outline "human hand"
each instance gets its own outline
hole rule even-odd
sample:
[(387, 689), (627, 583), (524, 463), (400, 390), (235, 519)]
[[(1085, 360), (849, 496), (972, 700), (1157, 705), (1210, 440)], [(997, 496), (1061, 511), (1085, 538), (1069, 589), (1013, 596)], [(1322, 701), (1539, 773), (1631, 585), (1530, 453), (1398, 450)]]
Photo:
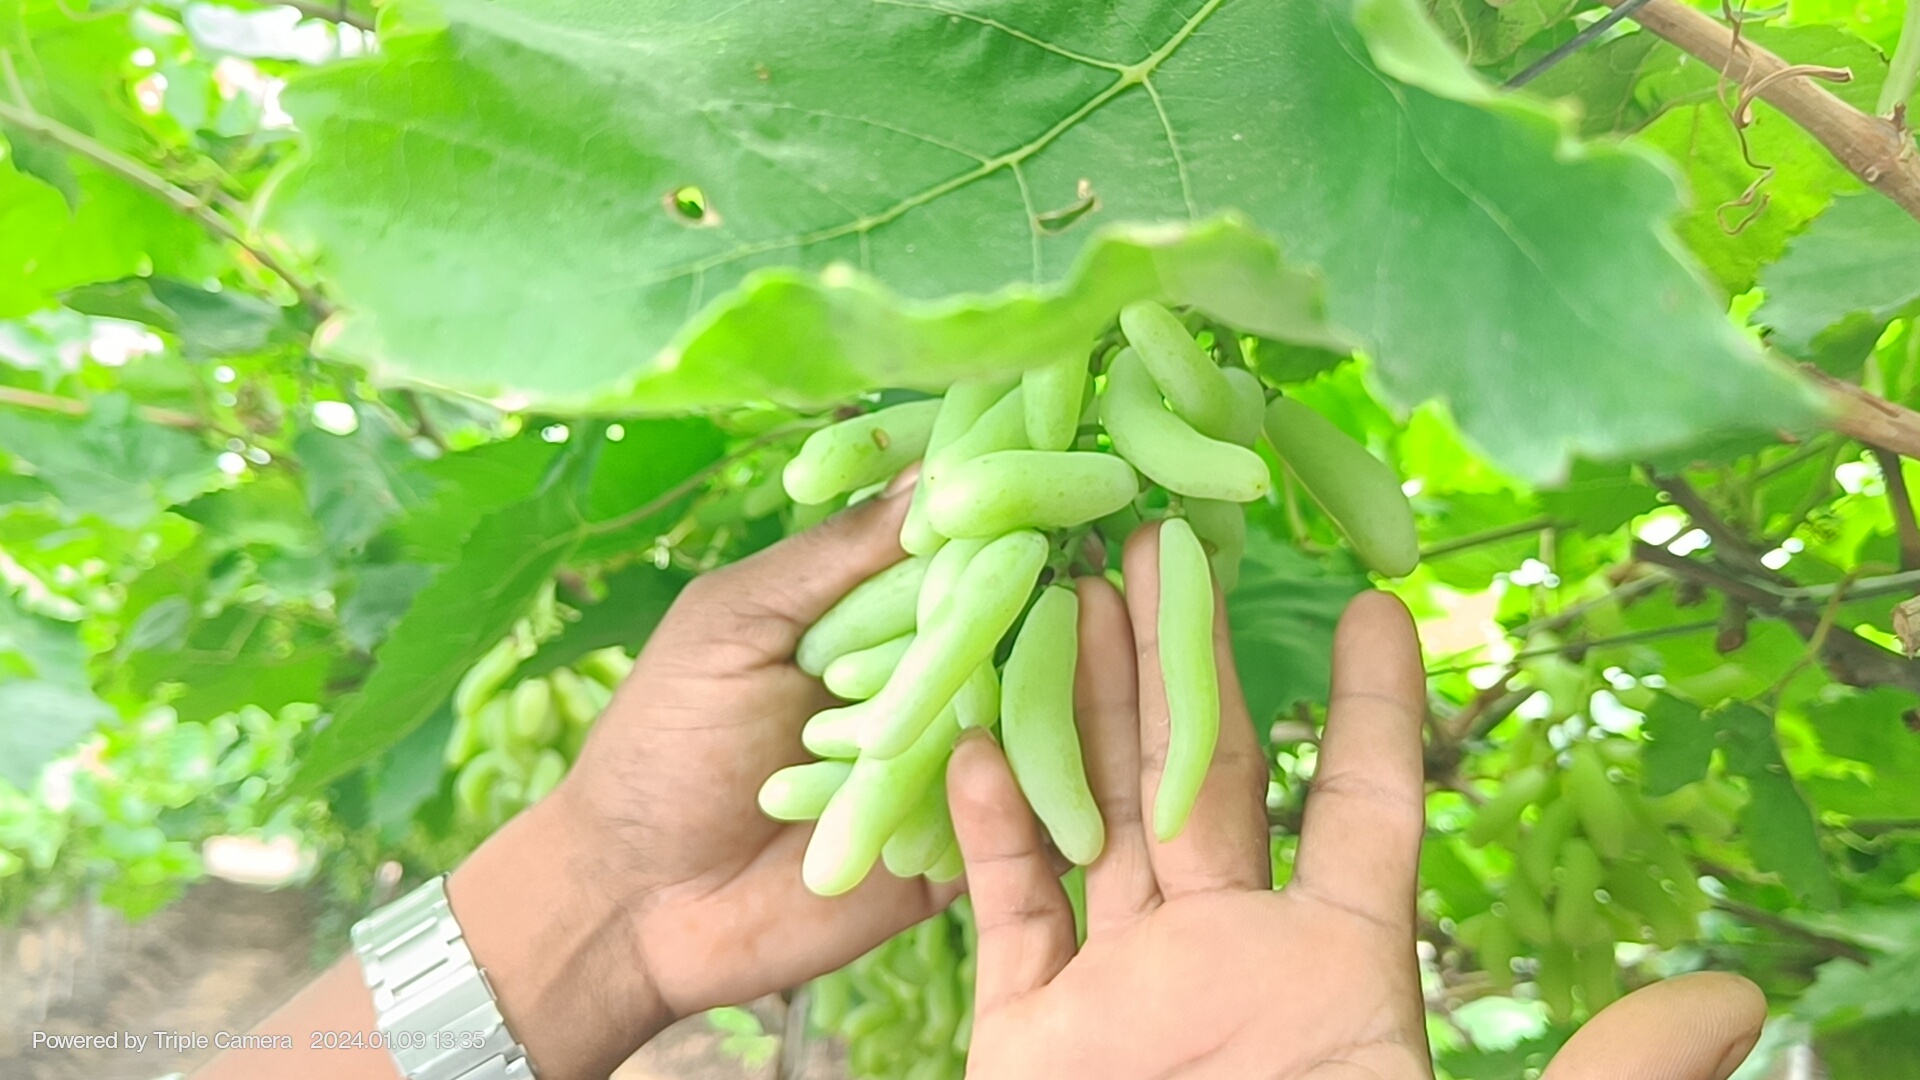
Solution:
[[(1304, 1078), (1315, 1080), (1414, 1080), (1431, 1076), (1415, 950), (1415, 885), (1424, 801), (1420, 730), (1425, 708), (1424, 676), (1412, 622), (1398, 601), (1377, 592), (1356, 597), (1336, 631), (1329, 717), (1290, 884), (1273, 891), (1263, 799), (1267, 776), (1234, 671), (1222, 604), (1213, 635), (1221, 674), (1222, 724), (1214, 763), (1186, 829), (1170, 843), (1155, 842), (1148, 820), (1167, 741), (1166, 707), (1156, 660), (1157, 531), (1143, 529), (1126, 545), (1126, 599), (1102, 579), (1082, 579), (1078, 706), (1091, 781), (1107, 822), (1108, 845), (1086, 874), (1087, 941), (1076, 950), (1074, 922), (1036, 824), (994, 743), (980, 736), (963, 740), (950, 769), (949, 790), (979, 933), (974, 1030), (968, 1075), (995, 1080), (1032, 1076)], [(1743, 1058), (1757, 1030), (1750, 985), (1726, 975), (1658, 984), (1620, 1001), (1572, 1040), (1547, 1073), (1551, 1080), (1720, 1080)]]
[[(604, 1074), (666, 1022), (712, 1006), (748, 1000), (836, 968), (945, 905), (960, 889), (876, 873), (847, 895), (823, 899), (803, 887), (800, 866), (811, 826), (771, 822), (757, 808), (757, 788), (775, 769), (807, 759), (798, 734), (808, 716), (836, 701), (791, 660), (801, 632), (852, 587), (903, 556), (897, 539), (907, 500), (902, 492), (876, 500), (690, 583), (660, 623), (561, 787), (483, 846), (448, 886), (452, 904), (543, 1076)], [(548, 903), (509, 895), (543, 867), (585, 893)], [(532, 970), (519, 1018), (500, 970)], [(580, 932), (533, 941), (524, 928), (541, 920), (576, 925)], [(550, 1017), (559, 1031), (544, 1056), (529, 1034)]]

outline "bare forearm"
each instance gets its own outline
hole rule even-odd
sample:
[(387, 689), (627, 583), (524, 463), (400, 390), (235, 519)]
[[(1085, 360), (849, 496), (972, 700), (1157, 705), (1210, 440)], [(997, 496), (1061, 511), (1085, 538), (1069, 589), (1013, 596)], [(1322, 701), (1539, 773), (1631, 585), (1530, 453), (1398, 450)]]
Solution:
[[(649, 983), (627, 912), (601, 888), (606, 876), (570, 821), (568, 800), (560, 792), (512, 821), (459, 868), (448, 881), (448, 900), (477, 965), (486, 973), (510, 1032), (522, 1043), (542, 1080), (605, 1076), (670, 1019)], [(238, 1080), (269, 1076), (294, 1080), (395, 1080), (400, 1075), (387, 1050), (378, 1047), (376, 1012), (359, 963), (351, 955), (336, 964), (255, 1030), (255, 1034), (289, 1036), (291, 1048), (228, 1051), (195, 1075), (194, 1080)], [(375, 1048), (343, 1049), (325, 1048), (343, 1041)]]

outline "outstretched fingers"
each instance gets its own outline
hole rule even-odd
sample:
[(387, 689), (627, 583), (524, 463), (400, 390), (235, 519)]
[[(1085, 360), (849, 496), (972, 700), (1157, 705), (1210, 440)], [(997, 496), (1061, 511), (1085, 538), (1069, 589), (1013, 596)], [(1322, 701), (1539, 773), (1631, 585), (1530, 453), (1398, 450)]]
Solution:
[(978, 936), (975, 1008), (981, 1015), (1044, 986), (1060, 972), (1074, 955), (1076, 943), (1072, 907), (1058, 880), (1037, 820), (1020, 792), (1001, 751), (989, 736), (969, 733), (957, 745), (948, 772), (949, 804), (964, 864)]
[(1419, 849), (1424, 826), (1424, 775), (1421, 730), (1425, 709), (1424, 672), (1412, 618), (1396, 597), (1371, 591), (1352, 600), (1336, 630), (1329, 716), (1306, 808), (1292, 888), (1395, 930), (1412, 927)]
[(1140, 733), (1136, 669), (1132, 632), (1124, 599), (1113, 585), (1101, 577), (1086, 577), (1075, 582), (1080, 602), (1078, 663), (1075, 680), (1075, 702), (1088, 777), (1106, 829), (1106, 846), (1086, 871), (1088, 937), (1130, 922), (1151, 911), (1159, 902), (1141, 800)]

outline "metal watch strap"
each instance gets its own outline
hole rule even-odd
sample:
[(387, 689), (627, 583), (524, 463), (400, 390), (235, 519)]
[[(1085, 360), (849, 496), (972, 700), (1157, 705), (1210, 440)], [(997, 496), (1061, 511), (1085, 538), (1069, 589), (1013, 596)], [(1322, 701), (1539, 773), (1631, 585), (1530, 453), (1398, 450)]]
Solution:
[(535, 1076), (524, 1049), (509, 1033), (485, 974), (478, 967), (448, 904), (443, 874), (360, 921), (352, 929), (352, 941), (374, 1001), (381, 1037), (407, 1080), (529, 1080)]

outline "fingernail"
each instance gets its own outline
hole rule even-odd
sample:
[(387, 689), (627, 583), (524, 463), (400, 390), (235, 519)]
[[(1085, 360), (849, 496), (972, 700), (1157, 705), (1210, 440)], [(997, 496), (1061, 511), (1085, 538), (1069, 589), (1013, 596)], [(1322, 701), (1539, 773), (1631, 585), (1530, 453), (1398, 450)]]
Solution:
[(892, 498), (912, 488), (917, 483), (920, 467), (917, 463), (905, 468), (891, 480), (882, 493), (882, 498)]

